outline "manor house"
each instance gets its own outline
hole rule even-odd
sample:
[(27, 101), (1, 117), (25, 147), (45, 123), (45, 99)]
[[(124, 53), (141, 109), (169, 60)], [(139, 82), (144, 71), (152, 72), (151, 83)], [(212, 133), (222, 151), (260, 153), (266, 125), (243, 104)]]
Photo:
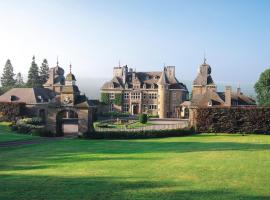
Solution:
[(189, 94), (186, 85), (178, 81), (175, 75), (175, 66), (164, 66), (163, 70), (155, 72), (137, 72), (126, 66), (118, 67), (114, 67), (112, 80), (104, 84), (101, 89), (101, 99), (104, 103), (104, 99), (106, 99), (107, 108), (106, 111), (111, 112), (115, 111), (120, 112), (129, 113), (133, 115), (137, 115), (143, 113), (156, 116), (160, 118), (175, 118), (180, 116), (177, 107), (183, 102), (187, 100)]

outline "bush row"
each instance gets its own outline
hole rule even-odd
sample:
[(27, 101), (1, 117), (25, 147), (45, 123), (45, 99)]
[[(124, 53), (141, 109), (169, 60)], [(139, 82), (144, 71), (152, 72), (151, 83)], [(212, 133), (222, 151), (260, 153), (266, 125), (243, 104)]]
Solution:
[(266, 134), (270, 134), (270, 107), (239, 107), (235, 108), (201, 108), (197, 109), (196, 122), (196, 128), (198, 132), (202, 132), (225, 133), (251, 133)]
[(46, 137), (50, 137), (54, 136), (51, 132), (47, 131), (45, 127), (42, 123), (42, 119), (37, 117), (33, 117), (35, 118), (27, 118), (19, 119), (17, 122), (10, 125), (11, 130), (21, 134), (26, 134), (39, 136)]
[(0, 121), (8, 121), (10, 122), (15, 121), (21, 116), (25, 115), (26, 111), (26, 108), (24, 103), (10, 102), (1, 102), (0, 105)]
[(181, 136), (185, 136), (195, 134), (195, 131), (192, 129), (180, 129), (178, 130), (151, 130), (147, 131), (129, 132), (125, 131), (115, 132), (88, 132), (84, 134), (85, 139), (86, 138), (97, 139), (134, 139), (153, 138), (173, 137)]

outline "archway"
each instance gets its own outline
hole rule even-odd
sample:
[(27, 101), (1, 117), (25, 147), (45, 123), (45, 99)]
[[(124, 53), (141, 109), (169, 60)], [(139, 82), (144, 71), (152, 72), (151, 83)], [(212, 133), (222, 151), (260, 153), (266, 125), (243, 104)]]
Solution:
[(56, 114), (56, 127), (57, 135), (60, 136), (74, 135), (78, 133), (78, 115), (76, 111), (66, 109), (68, 110), (62, 110)]

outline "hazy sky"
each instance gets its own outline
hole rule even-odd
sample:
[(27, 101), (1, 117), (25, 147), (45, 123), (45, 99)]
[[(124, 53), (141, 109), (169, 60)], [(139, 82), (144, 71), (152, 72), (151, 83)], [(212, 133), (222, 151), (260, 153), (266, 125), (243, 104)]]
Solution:
[(0, 67), (1, 73), (6, 60), (10, 58), (15, 69), (26, 75), (31, 62), (32, 54), (36, 56), (39, 65), (43, 58), (47, 58), (51, 67), (55, 65), (57, 55), (61, 66), (67, 71), (70, 60), (73, 65), (73, 71), (77, 77), (98, 77), (107, 78), (112, 76), (112, 68), (120, 62), (141, 71), (161, 70), (164, 64), (176, 66), (178, 80), (191, 80), (195, 78), (198, 66), (203, 62), (203, 56), (205, 50), (208, 62), (212, 67), (214, 82), (229, 82), (252, 83), (256, 81), (260, 73), (270, 65), (270, 1), (249, 0), (241, 1), (209, 1), (203, 0), (199, 1), (147, 0), (125, 0), (121, 1), (113, 0), (104, 1), (100, 0), (93, 1), (67, 0), (22, 0), (15, 1), (0, 0)]

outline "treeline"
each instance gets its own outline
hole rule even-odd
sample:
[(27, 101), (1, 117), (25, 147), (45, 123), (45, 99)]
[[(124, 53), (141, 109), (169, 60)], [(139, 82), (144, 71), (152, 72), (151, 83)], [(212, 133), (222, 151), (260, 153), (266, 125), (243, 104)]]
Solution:
[(14, 69), (10, 60), (10, 59), (7, 60), (5, 66), (4, 66), (1, 78), (1, 83), (0, 94), (4, 93), (12, 88), (19, 87), (42, 87), (43, 84), (48, 80), (49, 76), (49, 67), (47, 59), (43, 59), (43, 60), (40, 66), (38, 66), (35, 60), (35, 56), (33, 56), (31, 64), (28, 73), (28, 78), (26, 82), (25, 82), (21, 73), (20, 72), (16, 74), (14, 73)]

